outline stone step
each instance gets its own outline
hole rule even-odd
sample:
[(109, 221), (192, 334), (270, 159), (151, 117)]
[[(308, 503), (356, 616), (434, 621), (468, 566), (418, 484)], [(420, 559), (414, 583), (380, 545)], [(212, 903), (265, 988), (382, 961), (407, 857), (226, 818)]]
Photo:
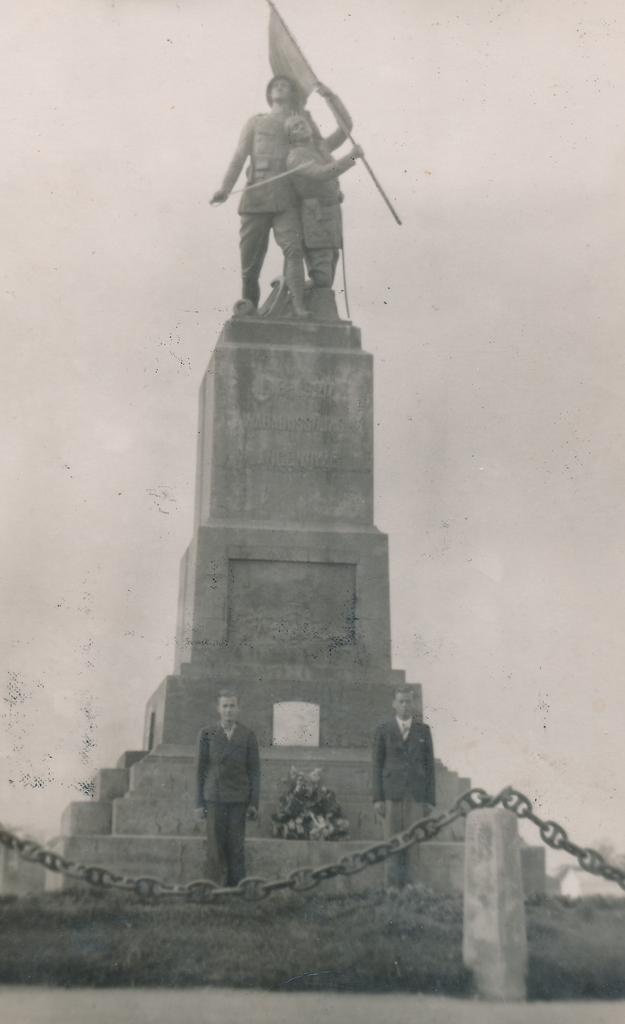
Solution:
[[(192, 835), (194, 831), (195, 782), (195, 750), (186, 746), (171, 746), (149, 753), (135, 752), (139, 757), (129, 768), (101, 769), (96, 778), (96, 800), (72, 803), (63, 815), (61, 831), (63, 835), (103, 835), (111, 833), (122, 835)], [(321, 767), (323, 783), (334, 790), (344, 816), (349, 819), (351, 838), (364, 839), (379, 835), (379, 824), (375, 817), (371, 800), (370, 751), (356, 748), (276, 748), (261, 750), (261, 835), (270, 836), (272, 832), (272, 814), (278, 811), (280, 797), (284, 791), (291, 765), (308, 772), (313, 767)], [(447, 810), (469, 786), (469, 781), (450, 771), (437, 759), (436, 775), (439, 810)], [(460, 820), (443, 834), (445, 839), (463, 839), (464, 821)], [(132, 760), (129, 751), (124, 757), (129, 764)]]
[[(261, 747), (261, 783), (263, 797), (277, 799), (284, 789), (291, 765), (306, 772), (314, 768), (322, 768), (322, 783), (335, 791), (339, 802), (352, 796), (370, 799), (371, 789), (371, 757), (369, 749), (343, 748)], [(195, 749), (184, 746), (159, 747), (132, 767), (130, 773), (130, 791), (132, 795), (141, 794), (179, 796), (195, 792)], [(438, 803), (442, 806), (451, 806), (460, 795), (470, 788), (470, 780), (451, 771), (437, 758), (435, 767)]]
[(112, 800), (124, 796), (128, 790), (129, 784), (129, 772), (127, 768), (105, 768), (98, 771), (95, 778), (94, 795), (96, 801), (103, 801)]
[[(188, 794), (174, 801), (168, 797), (156, 796), (135, 797), (130, 795), (113, 802), (112, 825), (112, 835), (150, 835), (191, 836), (198, 831), (194, 815), (195, 801)], [(349, 821), (349, 838), (369, 840), (381, 838), (381, 825), (375, 814), (369, 796), (364, 799), (353, 798), (339, 801), (343, 815)], [(277, 801), (272, 799), (260, 800), (259, 824), (250, 826), (252, 834), (267, 837), (273, 836), (273, 815), (278, 809)], [(460, 820), (440, 834), (445, 840), (462, 840), (464, 833), (464, 820)]]
[(93, 801), (82, 801), (70, 803), (64, 810), (61, 817), (61, 832), (63, 836), (89, 836), (110, 834), (112, 829), (112, 801)]
[(142, 759), (148, 754), (148, 750), (134, 750), (124, 752), (117, 761), (116, 766), (117, 768), (126, 769), (130, 769), (132, 765), (133, 765)]

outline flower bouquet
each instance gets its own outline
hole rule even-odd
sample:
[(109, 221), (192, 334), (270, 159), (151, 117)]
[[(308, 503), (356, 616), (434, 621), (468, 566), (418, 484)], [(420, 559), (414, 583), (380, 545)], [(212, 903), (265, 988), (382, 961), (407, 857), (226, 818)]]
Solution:
[(321, 769), (317, 768), (307, 773), (292, 766), (285, 782), (286, 788), (280, 799), (278, 812), (272, 815), (274, 836), (278, 838), (297, 839), (335, 840), (348, 837), (349, 832), (349, 823), (343, 816), (334, 791), (321, 784)]

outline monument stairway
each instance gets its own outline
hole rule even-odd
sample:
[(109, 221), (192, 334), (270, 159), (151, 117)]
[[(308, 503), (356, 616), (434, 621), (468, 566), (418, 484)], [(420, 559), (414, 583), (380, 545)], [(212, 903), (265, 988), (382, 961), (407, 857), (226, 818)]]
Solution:
[[(101, 769), (96, 776), (94, 800), (70, 803), (62, 818), (62, 834), (51, 847), (73, 861), (104, 866), (120, 874), (146, 874), (178, 885), (203, 876), (203, 827), (194, 821), (195, 761), (193, 748), (171, 746), (154, 752), (136, 751), (125, 754), (115, 769)], [(318, 867), (382, 838), (381, 826), (374, 817), (370, 795), (370, 760), (368, 750), (288, 747), (262, 749), (262, 783), (259, 821), (248, 826), (247, 854), (249, 875), (268, 877), (287, 874), (296, 867)], [(342, 809), (350, 824), (349, 839), (329, 842), (273, 839), (272, 818), (290, 766), (306, 770), (321, 766), (324, 780), (339, 796)], [(438, 890), (462, 889), (464, 818), (460, 818), (419, 851), (419, 880)], [(449, 771), (437, 759), (436, 768), (438, 800), (436, 813), (449, 809), (470, 786), (469, 780)], [(367, 872), (332, 882), (334, 890), (356, 890), (383, 885), (383, 866), (375, 865)], [(524, 868), (530, 891), (541, 889), (541, 850), (523, 850)], [(77, 884), (59, 874), (49, 876), (50, 888)]]

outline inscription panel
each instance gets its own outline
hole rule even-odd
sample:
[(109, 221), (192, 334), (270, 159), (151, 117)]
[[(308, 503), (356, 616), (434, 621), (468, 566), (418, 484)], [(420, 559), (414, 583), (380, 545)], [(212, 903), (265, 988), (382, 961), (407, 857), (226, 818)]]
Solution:
[(336, 471), (367, 471), (370, 467), (371, 449), (365, 425), (360, 413), (363, 407), (363, 398), (353, 380), (335, 379), (324, 376), (314, 379), (285, 377), (284, 373), (290, 368), (284, 358), (282, 363), (271, 371), (258, 369), (249, 382), (249, 390), (239, 411), (233, 405), (229, 433), (229, 447), (221, 465), (231, 469), (260, 468), (277, 472)]
[(296, 447), (283, 447), (260, 451), (242, 451), (229, 453), (224, 466), (231, 469), (258, 468), (260, 467), (280, 472), (293, 472), (311, 470), (330, 470), (337, 469), (340, 465), (339, 455), (335, 452), (313, 451), (304, 451)]
[(307, 746), (318, 747), (320, 732), (320, 706), (309, 702), (293, 701), (274, 703), (273, 710), (273, 730), (272, 745), (277, 746)]
[(345, 428), (345, 422), (338, 417), (309, 415), (290, 416), (260, 412), (262, 413), (244, 415), (243, 422), (245, 430), (266, 430), (293, 433), (324, 433), (333, 434)]
[(354, 564), (239, 559), (230, 559), (229, 564), (228, 607), (228, 643), (245, 653), (255, 649), (283, 651), (290, 649), (297, 653), (303, 649), (321, 652), (352, 645), (355, 641), (356, 568)]
[(284, 349), (239, 349), (218, 352), (217, 408), (211, 483), (210, 517), (254, 521), (371, 523), (373, 508), (372, 466), (373, 458), (372, 389), (371, 360), (363, 354), (303, 352)]
[(318, 375), (314, 378), (307, 379), (303, 376), (297, 378), (284, 376), (284, 369), (289, 363), (282, 352), (271, 369), (260, 369), (255, 375), (251, 387), (251, 394), (256, 401), (262, 404), (271, 399), (291, 399), (298, 403), (306, 400), (316, 402), (320, 400), (338, 402), (347, 400), (349, 395), (348, 383), (343, 380), (338, 380), (334, 377)]

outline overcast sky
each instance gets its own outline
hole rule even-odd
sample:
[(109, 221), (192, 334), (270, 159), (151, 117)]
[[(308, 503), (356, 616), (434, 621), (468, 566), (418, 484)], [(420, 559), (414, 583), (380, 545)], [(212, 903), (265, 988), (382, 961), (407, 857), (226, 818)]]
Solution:
[[(361, 166), (344, 178), (347, 267), (352, 315), (375, 359), (376, 445), (376, 524), (390, 535), (394, 665), (422, 684), (439, 757), (486, 789), (516, 784), (584, 844), (604, 838), (625, 850), (623, 753), (625, 565), (624, 146), (625, 15), (620, 0), (357, 0), (283, 0), (280, 6), (320, 78), (338, 91), (355, 118), (355, 135), (405, 221), (396, 226)], [(141, 743), (144, 702), (173, 666), (178, 562), (191, 535), (198, 384), (239, 288), (236, 203), (210, 208), (244, 119), (265, 108), (267, 7), (261, 0), (30, 0), (4, 9), (0, 54), (3, 106), (1, 294), (3, 450), (3, 687), (0, 708), (0, 820), (53, 835), (62, 809), (96, 772)], [(330, 127), (321, 104), (313, 111)]]

